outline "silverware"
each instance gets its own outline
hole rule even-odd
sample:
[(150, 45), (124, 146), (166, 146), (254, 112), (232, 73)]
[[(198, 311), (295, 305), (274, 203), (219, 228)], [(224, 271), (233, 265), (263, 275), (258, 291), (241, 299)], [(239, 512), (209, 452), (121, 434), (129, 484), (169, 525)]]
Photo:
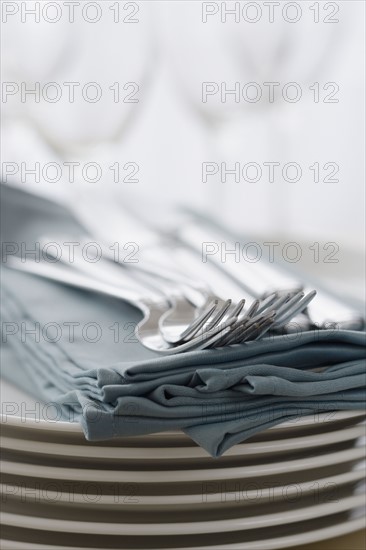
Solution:
[[(64, 241), (57, 241), (54, 237), (50, 240), (43, 238), (40, 243), (57, 242), (60, 257), (53, 255), (51, 250), (47, 255), (52, 258), (53, 262), (57, 260), (71, 269), (103, 283), (111, 284), (119, 289), (122, 281), (127, 279), (127, 284), (131, 279), (138, 279), (144, 288), (151, 289), (156, 292), (171, 305), (159, 319), (159, 328), (164, 338), (168, 344), (176, 346), (189, 341), (199, 333), (201, 337), (216, 328), (223, 319), (227, 322), (237, 318), (241, 310), (231, 306), (231, 301), (224, 301), (206, 292), (203, 306), (199, 307), (187, 299), (185, 294), (191, 294), (194, 284), (187, 279), (177, 277), (175, 281), (167, 280), (154, 281), (155, 273), (151, 273), (148, 268), (130, 267), (111, 261), (106, 260), (102, 257), (98, 261), (86, 262), (79, 249), (74, 250), (72, 261), (68, 256), (69, 250), (61, 243), (70, 242), (69, 236), (64, 236)], [(165, 338), (163, 319), (169, 318), (169, 339)], [(102, 246), (104, 255), (111, 260), (110, 256), (106, 247)], [(199, 290), (197, 284), (195, 291)], [(185, 285), (180, 281), (185, 280)]]
[(168, 311), (171, 305), (163, 296), (149, 293), (146, 289), (138, 290), (135, 286), (119, 288), (107, 283), (103, 283), (85, 275), (80, 274), (62, 265), (50, 265), (44, 262), (38, 262), (28, 259), (24, 263), (20, 258), (13, 256), (8, 259), (6, 266), (12, 269), (29, 273), (65, 284), (121, 299), (140, 309), (144, 317), (137, 325), (135, 331), (136, 336), (145, 347), (157, 352), (167, 354), (173, 354), (215, 346), (215, 343), (228, 334), (235, 319), (229, 319), (201, 335), (191, 339), (183, 344), (173, 346), (165, 341), (159, 330), (159, 318)]
[[(241, 343), (249, 339), (257, 339), (264, 335), (269, 329), (282, 327), (291, 318), (304, 308), (315, 297), (315, 292), (309, 293), (305, 298), (303, 293), (299, 292), (293, 296), (287, 295), (278, 296), (274, 294), (261, 301), (257, 300), (252, 303), (247, 312), (242, 312), (247, 301), (243, 298), (237, 303), (228, 300), (224, 300), (212, 292), (208, 285), (184, 279), (184, 284), (179, 281), (163, 281), (152, 283), (151, 278), (152, 274), (146, 268), (143, 272), (145, 282), (154, 287), (166, 297), (172, 306), (159, 318), (159, 327), (161, 334), (168, 344), (175, 346), (188, 342), (198, 334), (202, 337), (221, 323), (235, 321), (231, 326), (233, 334), (228, 334), (226, 338), (220, 340), (220, 346), (229, 343)], [(96, 262), (86, 262), (80, 252), (79, 248), (74, 251), (72, 262), (68, 258), (68, 249), (58, 241), (58, 249), (61, 253), (60, 260), (67, 265), (88, 276), (92, 276), (102, 282), (112, 284), (118, 287), (127, 273), (139, 273), (140, 268), (133, 268), (121, 269), (120, 265), (101, 258)], [(193, 290), (202, 294), (203, 306), (199, 307), (184, 296), (191, 294)], [(41, 242), (57, 242), (54, 237), (50, 240), (42, 239)], [(64, 242), (70, 242), (69, 238), (64, 236)], [(164, 250), (168, 255), (174, 251)]]
[[(232, 304), (230, 300), (224, 301), (213, 293), (208, 297), (215, 303), (222, 305), (207, 321), (208, 325), (214, 326), (219, 320), (233, 317), (237, 320), (232, 327), (232, 331), (216, 345), (226, 345), (236, 343), (242, 343), (250, 339), (259, 339), (269, 330), (275, 330), (284, 326), (295, 315), (302, 311), (315, 296), (317, 292), (313, 291), (304, 296), (304, 292), (299, 292), (293, 296), (289, 294), (280, 296), (275, 293), (262, 300), (254, 300), (248, 310), (244, 312), (245, 300)], [(192, 336), (192, 330), (188, 329), (177, 334), (176, 329), (177, 324), (183, 326), (187, 325), (193, 329), (194, 322), (190, 317), (190, 311), (184, 315), (176, 309), (167, 312), (160, 318), (159, 325), (165, 340), (173, 344), (182, 342)], [(254, 332), (254, 327), (258, 328)]]
[[(230, 265), (211, 255), (208, 261), (213, 264), (244, 289), (259, 298), (263, 297), (263, 293), (282, 290), (287, 293), (291, 289), (297, 291), (301, 288), (306, 292), (310, 291), (309, 287), (284, 268), (263, 259), (256, 263), (245, 263), (245, 270), (240, 263), (231, 262)], [(353, 330), (362, 330), (365, 325), (365, 320), (361, 314), (321, 288), (317, 293), (317, 299), (309, 304), (306, 311), (309, 327), (324, 329), (335, 328)], [(193, 250), (199, 255), (202, 251), (202, 242), (226, 243), (228, 249), (232, 249), (237, 241), (229, 232), (218, 226), (214, 220), (190, 210), (190, 219), (187, 218), (186, 223), (177, 230), (177, 239)], [(299, 326), (303, 325), (304, 315), (299, 318), (293, 319)]]

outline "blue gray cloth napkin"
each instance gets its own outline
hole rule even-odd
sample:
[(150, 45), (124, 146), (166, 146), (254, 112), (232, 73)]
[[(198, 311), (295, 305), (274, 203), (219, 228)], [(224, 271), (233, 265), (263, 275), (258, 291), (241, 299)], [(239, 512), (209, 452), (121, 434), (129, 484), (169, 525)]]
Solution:
[[(232, 446), (263, 430), (281, 422), (315, 412), (339, 410), (364, 409), (366, 394), (366, 335), (362, 332), (333, 330), (304, 332), (296, 335), (270, 336), (260, 341), (214, 350), (196, 351), (174, 356), (161, 356), (144, 348), (133, 335), (133, 329), (142, 314), (126, 303), (8, 269), (5, 262), (2, 272), (2, 375), (38, 399), (56, 404), (63, 419), (79, 419), (89, 440), (103, 440), (118, 436), (128, 436), (177, 429), (181, 429), (213, 456), (219, 456)], [(30, 206), (44, 210), (43, 199), (24, 201), (26, 194), (11, 191), (7, 194), (13, 198), (12, 215), (5, 220), (6, 240), (34, 242), (36, 232), (47, 233), (53, 231), (52, 218), (62, 227), (62, 212), (58, 210), (59, 216), (52, 216), (53, 203), (47, 203), (45, 217), (29, 214)], [(29, 215), (12, 217), (17, 206)], [(65, 232), (69, 223), (65, 215)]]

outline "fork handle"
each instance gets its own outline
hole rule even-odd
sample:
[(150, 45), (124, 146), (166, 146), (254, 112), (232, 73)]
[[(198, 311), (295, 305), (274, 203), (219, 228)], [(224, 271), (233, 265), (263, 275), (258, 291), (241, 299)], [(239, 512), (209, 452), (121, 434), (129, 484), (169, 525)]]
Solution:
[(123, 300), (140, 309), (145, 311), (149, 302), (149, 298), (132, 289), (117, 287), (111, 284), (102, 282), (83, 274), (74, 271), (63, 265), (50, 265), (45, 262), (37, 262), (28, 258), (24, 263), (19, 257), (11, 256), (6, 263), (6, 267), (19, 271), (28, 273), (54, 281), (75, 287), (105, 295)]
[[(129, 274), (129, 278), (133, 274), (135, 284), (137, 280), (160, 294), (165, 294), (166, 289), (164, 285), (175, 285), (184, 286), (188, 291), (188, 287), (193, 289), (192, 292), (199, 291), (203, 292), (207, 287), (195, 279), (179, 272), (173, 262), (170, 261), (174, 251), (166, 244), (159, 247), (153, 246), (152, 254), (155, 261), (146, 258), (146, 250), (138, 263), (124, 263), (118, 260), (105, 243), (99, 242), (102, 252), (102, 256), (98, 259), (97, 255), (94, 256), (95, 263), (91, 266), (99, 280), (112, 282), (118, 286), (121, 280)], [(77, 250), (74, 250), (74, 257), (72, 262), (64, 259), (69, 257), (69, 252), (64, 243), (73, 242), (73, 237), (66, 234), (59, 238), (48, 238), (44, 235), (40, 240), (41, 244), (46, 244), (50, 242), (57, 242), (59, 250), (61, 250), (61, 257), (52, 254), (52, 249), (47, 251), (47, 254), (67, 265), (71, 265), (81, 271), (90, 275), (90, 264), (86, 265)], [(90, 242), (86, 237), (78, 237), (78, 242), (82, 247)], [(147, 251), (151, 253), (151, 247)]]
[(145, 278), (141, 283), (141, 278), (136, 279), (128, 269), (121, 269), (121, 265), (115, 262), (111, 262), (103, 257), (99, 258), (95, 256), (94, 261), (86, 262), (85, 258), (81, 253), (79, 249), (75, 250), (72, 259), (69, 256), (67, 247), (64, 244), (58, 243), (58, 246), (61, 253), (60, 257), (52, 255), (52, 252), (47, 252), (56, 260), (74, 270), (98, 281), (109, 284), (121, 288), (131, 289), (136, 292), (140, 292), (142, 296), (149, 297), (153, 300), (162, 301), (163, 293), (157, 289), (156, 284), (152, 287)]
[[(240, 265), (232, 261), (229, 268), (212, 255), (209, 259), (230, 276), (239, 282), (250, 287), (250, 289), (258, 295), (270, 284), (278, 289), (291, 287), (297, 289), (309, 290), (308, 286), (278, 264), (262, 262), (247, 265), (245, 273), (240, 272)], [(316, 298), (308, 307), (308, 314), (313, 324), (320, 328), (328, 328), (330, 324), (340, 329), (361, 330), (365, 328), (365, 319), (362, 314), (323, 289), (318, 289)], [(197, 221), (197, 213), (193, 212), (194, 218), (187, 222), (178, 235), (180, 239), (197, 252), (201, 251), (199, 245), (206, 240), (208, 235), (212, 241), (218, 243), (229, 237), (232, 245), (233, 238), (227, 231), (222, 229), (211, 219), (204, 217)]]

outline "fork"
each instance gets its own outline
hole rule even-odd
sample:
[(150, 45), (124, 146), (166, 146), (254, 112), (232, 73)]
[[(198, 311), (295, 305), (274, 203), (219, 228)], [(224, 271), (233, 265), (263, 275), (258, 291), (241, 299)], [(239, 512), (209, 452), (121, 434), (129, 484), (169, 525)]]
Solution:
[(163, 296), (149, 292), (145, 289), (129, 288), (118, 288), (110, 284), (104, 283), (82, 274), (77, 273), (63, 265), (50, 265), (44, 262), (37, 262), (28, 258), (24, 263), (19, 257), (13, 256), (7, 259), (6, 266), (12, 269), (29, 273), (51, 280), (124, 300), (139, 309), (143, 315), (143, 319), (136, 325), (135, 335), (143, 345), (153, 351), (165, 354), (175, 354), (188, 351), (204, 349), (210, 347), (214, 347), (217, 341), (227, 335), (236, 319), (228, 319), (201, 335), (179, 345), (173, 345), (165, 341), (159, 330), (159, 318), (170, 309), (170, 303)]
[[(246, 300), (240, 300), (238, 304), (232, 304), (231, 300), (223, 300), (209, 291), (207, 286), (203, 283), (192, 280), (178, 272), (166, 270), (162, 266), (150, 263), (137, 266), (133, 264), (123, 264), (116, 262), (115, 258), (106, 246), (102, 245), (102, 258), (94, 257), (92, 262), (86, 262), (79, 249), (73, 250), (73, 259), (69, 258), (68, 250), (64, 243), (73, 241), (69, 235), (63, 235), (62, 239), (44, 237), (40, 238), (40, 244), (44, 245), (50, 242), (57, 242), (60, 257), (54, 254), (52, 249), (48, 249), (47, 256), (77, 270), (87, 276), (92, 276), (98, 280), (119, 287), (123, 273), (132, 273), (133, 277), (138, 279), (145, 285), (164, 295), (169, 300), (171, 307), (159, 318), (159, 328), (165, 340), (172, 345), (178, 345), (188, 341), (198, 334), (202, 336), (210, 330), (216, 327), (223, 318), (227, 321), (233, 318), (236, 322)], [(89, 241), (80, 238), (81, 246)], [(164, 323), (165, 318), (168, 329)]]
[[(239, 327), (245, 324), (246, 328), (250, 330), (249, 319), (254, 327), (256, 323), (264, 321), (261, 317), (272, 312), (276, 313), (269, 324), (263, 327), (263, 331), (259, 331), (255, 337), (252, 333), (252, 339), (258, 339), (268, 330), (284, 330), (289, 320), (299, 315), (315, 297), (316, 291), (312, 290), (305, 296), (303, 291), (299, 290), (290, 292), (276, 291), (256, 299), (241, 287), (240, 294), (246, 296), (237, 303), (232, 303), (213, 293), (209, 285), (203, 281), (202, 262), (198, 260), (196, 254), (183, 244), (176, 241), (173, 236), (173, 240), (164, 242), (165, 252), (163, 256), (161, 248), (150, 249), (154, 256), (158, 255), (162, 262), (167, 257), (174, 258), (176, 264), (180, 265), (182, 270), (186, 271), (188, 263), (193, 273), (197, 276), (197, 272), (201, 274), (201, 281), (189, 279), (185, 282), (183, 292), (199, 307), (206, 313), (209, 304), (216, 303), (218, 307), (213, 310), (206, 320), (207, 325), (202, 328), (203, 332), (216, 323), (218, 319), (234, 316), (238, 319), (233, 328), (237, 335), (241, 334)], [(177, 344), (184, 341), (193, 334), (197, 332), (193, 320), (191, 308), (177, 310), (173, 308), (160, 318), (160, 327), (165, 339), (171, 343)], [(205, 266), (205, 276), (212, 276), (214, 267)], [(246, 313), (241, 314), (245, 304), (252, 301), (252, 304)], [(245, 334), (243, 334), (243, 340), (230, 338), (231, 343), (245, 341)], [(159, 276), (164, 277), (164, 269), (160, 268)], [(182, 332), (176, 331), (177, 324), (181, 326)], [(196, 298), (197, 294), (200, 295), (200, 299)], [(224, 292), (222, 287), (220, 294)], [(151, 262), (146, 265), (150, 267)], [(185, 331), (183, 327), (188, 327)]]
[[(188, 284), (186, 278), (170, 273), (162, 276), (163, 269), (159, 267), (151, 271), (149, 265), (145, 268), (136, 267), (132, 264), (121, 264), (112, 260), (109, 249), (102, 248), (108, 259), (100, 258), (97, 262), (87, 263), (78, 250), (74, 251), (72, 261), (68, 256), (68, 248), (54, 238), (50, 240), (44, 237), (39, 240), (41, 245), (50, 242), (57, 242), (58, 249), (61, 253), (59, 257), (50, 250), (46, 254), (54, 261), (60, 261), (64, 266), (68, 266), (89, 277), (93, 277), (99, 281), (119, 287), (124, 273), (128, 272), (139, 279), (145, 285), (153, 289), (164, 296), (170, 303), (170, 308), (159, 318), (159, 327), (161, 331), (160, 321), (167, 314), (171, 314), (171, 325), (174, 336), (167, 343), (175, 345), (188, 341), (201, 330), (201, 335), (211, 329), (215, 328), (226, 312), (228, 308), (224, 308), (222, 301), (213, 296), (211, 300), (201, 297), (204, 301), (203, 307), (198, 309), (197, 302), (187, 299), (186, 295), (191, 295), (200, 286), (192, 281)], [(64, 242), (70, 242), (69, 236), (64, 236)], [(154, 279), (155, 274), (160, 280), (158, 284)], [(234, 307), (233, 315), (236, 319), (236, 311)], [(232, 316), (226, 316), (227, 321)], [(97, 260), (96, 255), (92, 260)], [(237, 315), (241, 312), (238, 308)], [(206, 329), (202, 330), (205, 324)]]
[[(278, 329), (286, 325), (289, 320), (305, 309), (315, 296), (317, 291), (313, 290), (305, 296), (303, 292), (299, 292), (292, 296), (288, 294), (284, 295), (272, 294), (262, 301), (254, 300), (248, 310), (241, 315), (245, 304), (244, 299), (233, 305), (229, 299), (225, 301), (214, 295), (209, 296), (217, 306), (209, 315), (206, 308), (203, 308), (203, 313), (197, 318), (198, 328), (188, 312), (184, 312), (172, 309), (163, 314), (159, 321), (160, 330), (166, 341), (172, 344), (180, 344), (199, 332), (203, 334), (219, 321), (233, 317), (237, 320), (232, 326), (231, 332), (217, 342), (216, 347), (236, 343), (241, 343), (250, 339), (258, 339), (271, 329)], [(203, 315), (208, 315), (204, 325), (200, 322)], [(186, 330), (177, 331), (177, 326), (187, 326)]]
[[(262, 300), (255, 300), (245, 314), (241, 314), (247, 300), (242, 299), (236, 304), (229, 300), (222, 300), (219, 296), (215, 295), (205, 283), (193, 281), (187, 278), (175, 276), (176, 280), (172, 280), (172, 273), (165, 275), (164, 270), (160, 268), (161, 277), (167, 278), (163, 284), (161, 279), (159, 285), (151, 281), (152, 275), (159, 274), (159, 267), (151, 274), (149, 263), (146, 268), (136, 267), (132, 264), (122, 264), (124, 268), (137, 274), (143, 282), (163, 293), (171, 303), (171, 307), (158, 320), (160, 332), (167, 343), (175, 346), (183, 344), (191, 340), (198, 334), (202, 337), (218, 326), (221, 321), (233, 322), (232, 329), (233, 333), (228, 334), (220, 339), (220, 346), (230, 343), (239, 343), (251, 339), (258, 339), (271, 328), (283, 326), (285, 322), (307, 306), (314, 296), (315, 292), (304, 298), (304, 294), (300, 292), (291, 297), (290, 294), (279, 296), (275, 293)], [(72, 266), (89, 277), (92, 273), (98, 280), (119, 286), (121, 277), (121, 264), (103, 259), (87, 265), (78, 248), (74, 253)], [(71, 266), (67, 259), (67, 248), (59, 242), (58, 246), (61, 253), (60, 260), (65, 264)], [(197, 308), (197, 301), (188, 300), (185, 295), (192, 296), (193, 292), (201, 294), (200, 300), (204, 307)], [(40, 242), (51, 242), (44, 237)], [(107, 258), (111, 258), (106, 250)], [(55, 243), (55, 238), (50, 240)]]

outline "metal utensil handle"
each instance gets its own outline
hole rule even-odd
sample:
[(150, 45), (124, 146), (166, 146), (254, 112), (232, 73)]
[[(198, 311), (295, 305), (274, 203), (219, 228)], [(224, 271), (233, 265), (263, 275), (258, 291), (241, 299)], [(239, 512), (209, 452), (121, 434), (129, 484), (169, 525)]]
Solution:
[[(286, 271), (283, 267), (275, 263), (263, 262), (246, 265), (246, 269), (241, 272), (239, 265), (231, 262), (230, 266), (223, 264), (212, 256), (211, 258), (215, 264), (236, 280), (242, 282), (243, 286), (249, 286), (253, 291), (260, 292), (269, 285), (278, 289), (284, 288), (289, 289), (289, 285), (299, 289), (303, 288), (306, 292), (310, 290), (294, 276)], [(325, 328), (332, 324), (339, 328), (354, 330), (362, 330), (365, 326), (365, 320), (360, 312), (352, 308), (336, 297), (325, 291), (320, 289), (315, 300), (308, 305), (308, 314), (312, 322), (320, 328)], [(218, 228), (213, 220), (200, 217), (197, 221), (191, 217), (178, 236), (196, 250), (209, 234), (213, 242), (222, 242), (225, 238), (229, 240), (229, 245), (233, 243), (232, 238), (227, 232)], [(193, 215), (196, 219), (198, 214), (193, 211)], [(203, 223), (205, 230), (201, 229)]]
[[(161, 301), (165, 295), (162, 289), (155, 284), (152, 289), (150, 285), (146, 284), (146, 279), (142, 281), (133, 276), (131, 270), (121, 269), (120, 264), (110, 262), (104, 255), (104, 251), (102, 251), (102, 256), (89, 257), (87, 262), (79, 247), (73, 250), (73, 254), (71, 258), (68, 247), (58, 241), (58, 250), (62, 255), (53, 254), (52, 248), (49, 249), (48, 254), (63, 264), (81, 273), (105, 283), (110, 284), (119, 288), (122, 286), (124, 289), (139, 293), (143, 296), (152, 300), (157, 300)], [(66, 237), (64, 243), (68, 242)]]
[(19, 257), (11, 256), (7, 261), (5, 265), (10, 268), (39, 276), (47, 279), (98, 293), (123, 300), (141, 309), (145, 309), (148, 299), (142, 294), (133, 290), (124, 288), (120, 288), (110, 284), (98, 281), (93, 278), (73, 271), (62, 265), (50, 265), (44, 262), (38, 262), (28, 259), (25, 263)]
[[(154, 279), (156, 284), (156, 277), (165, 281), (182, 285), (188, 285), (194, 288), (199, 288), (203, 285), (198, 281), (186, 275), (177, 269), (176, 262), (170, 260), (174, 257), (174, 251), (165, 241), (155, 245), (149, 245), (148, 249), (143, 249), (141, 257), (138, 263), (128, 263), (118, 262), (114, 254), (105, 244), (101, 244), (103, 255), (110, 263), (112, 262), (135, 272)], [(154, 256), (154, 261), (148, 258)]]
[[(272, 269), (272, 265), (267, 266), (263, 266), (263, 262), (254, 262), (246, 261), (243, 268), (243, 261), (238, 261), (237, 257), (240, 253), (238, 247), (239, 243), (225, 240), (224, 236), (210, 228), (209, 231), (203, 230), (196, 222), (191, 222), (181, 228), (178, 234), (179, 241), (189, 247), (202, 257), (202, 261), (209, 262), (213, 264), (238, 284), (244, 287), (249, 293), (257, 298), (261, 298), (275, 290), (283, 289), (289, 291), (298, 291), (302, 290), (303, 286), (299, 281), (289, 276), (285, 276)], [(207, 252), (210, 245), (219, 252), (210, 254), (204, 257), (205, 251), (202, 246), (205, 245)], [(224, 245), (227, 249), (223, 249)]]

